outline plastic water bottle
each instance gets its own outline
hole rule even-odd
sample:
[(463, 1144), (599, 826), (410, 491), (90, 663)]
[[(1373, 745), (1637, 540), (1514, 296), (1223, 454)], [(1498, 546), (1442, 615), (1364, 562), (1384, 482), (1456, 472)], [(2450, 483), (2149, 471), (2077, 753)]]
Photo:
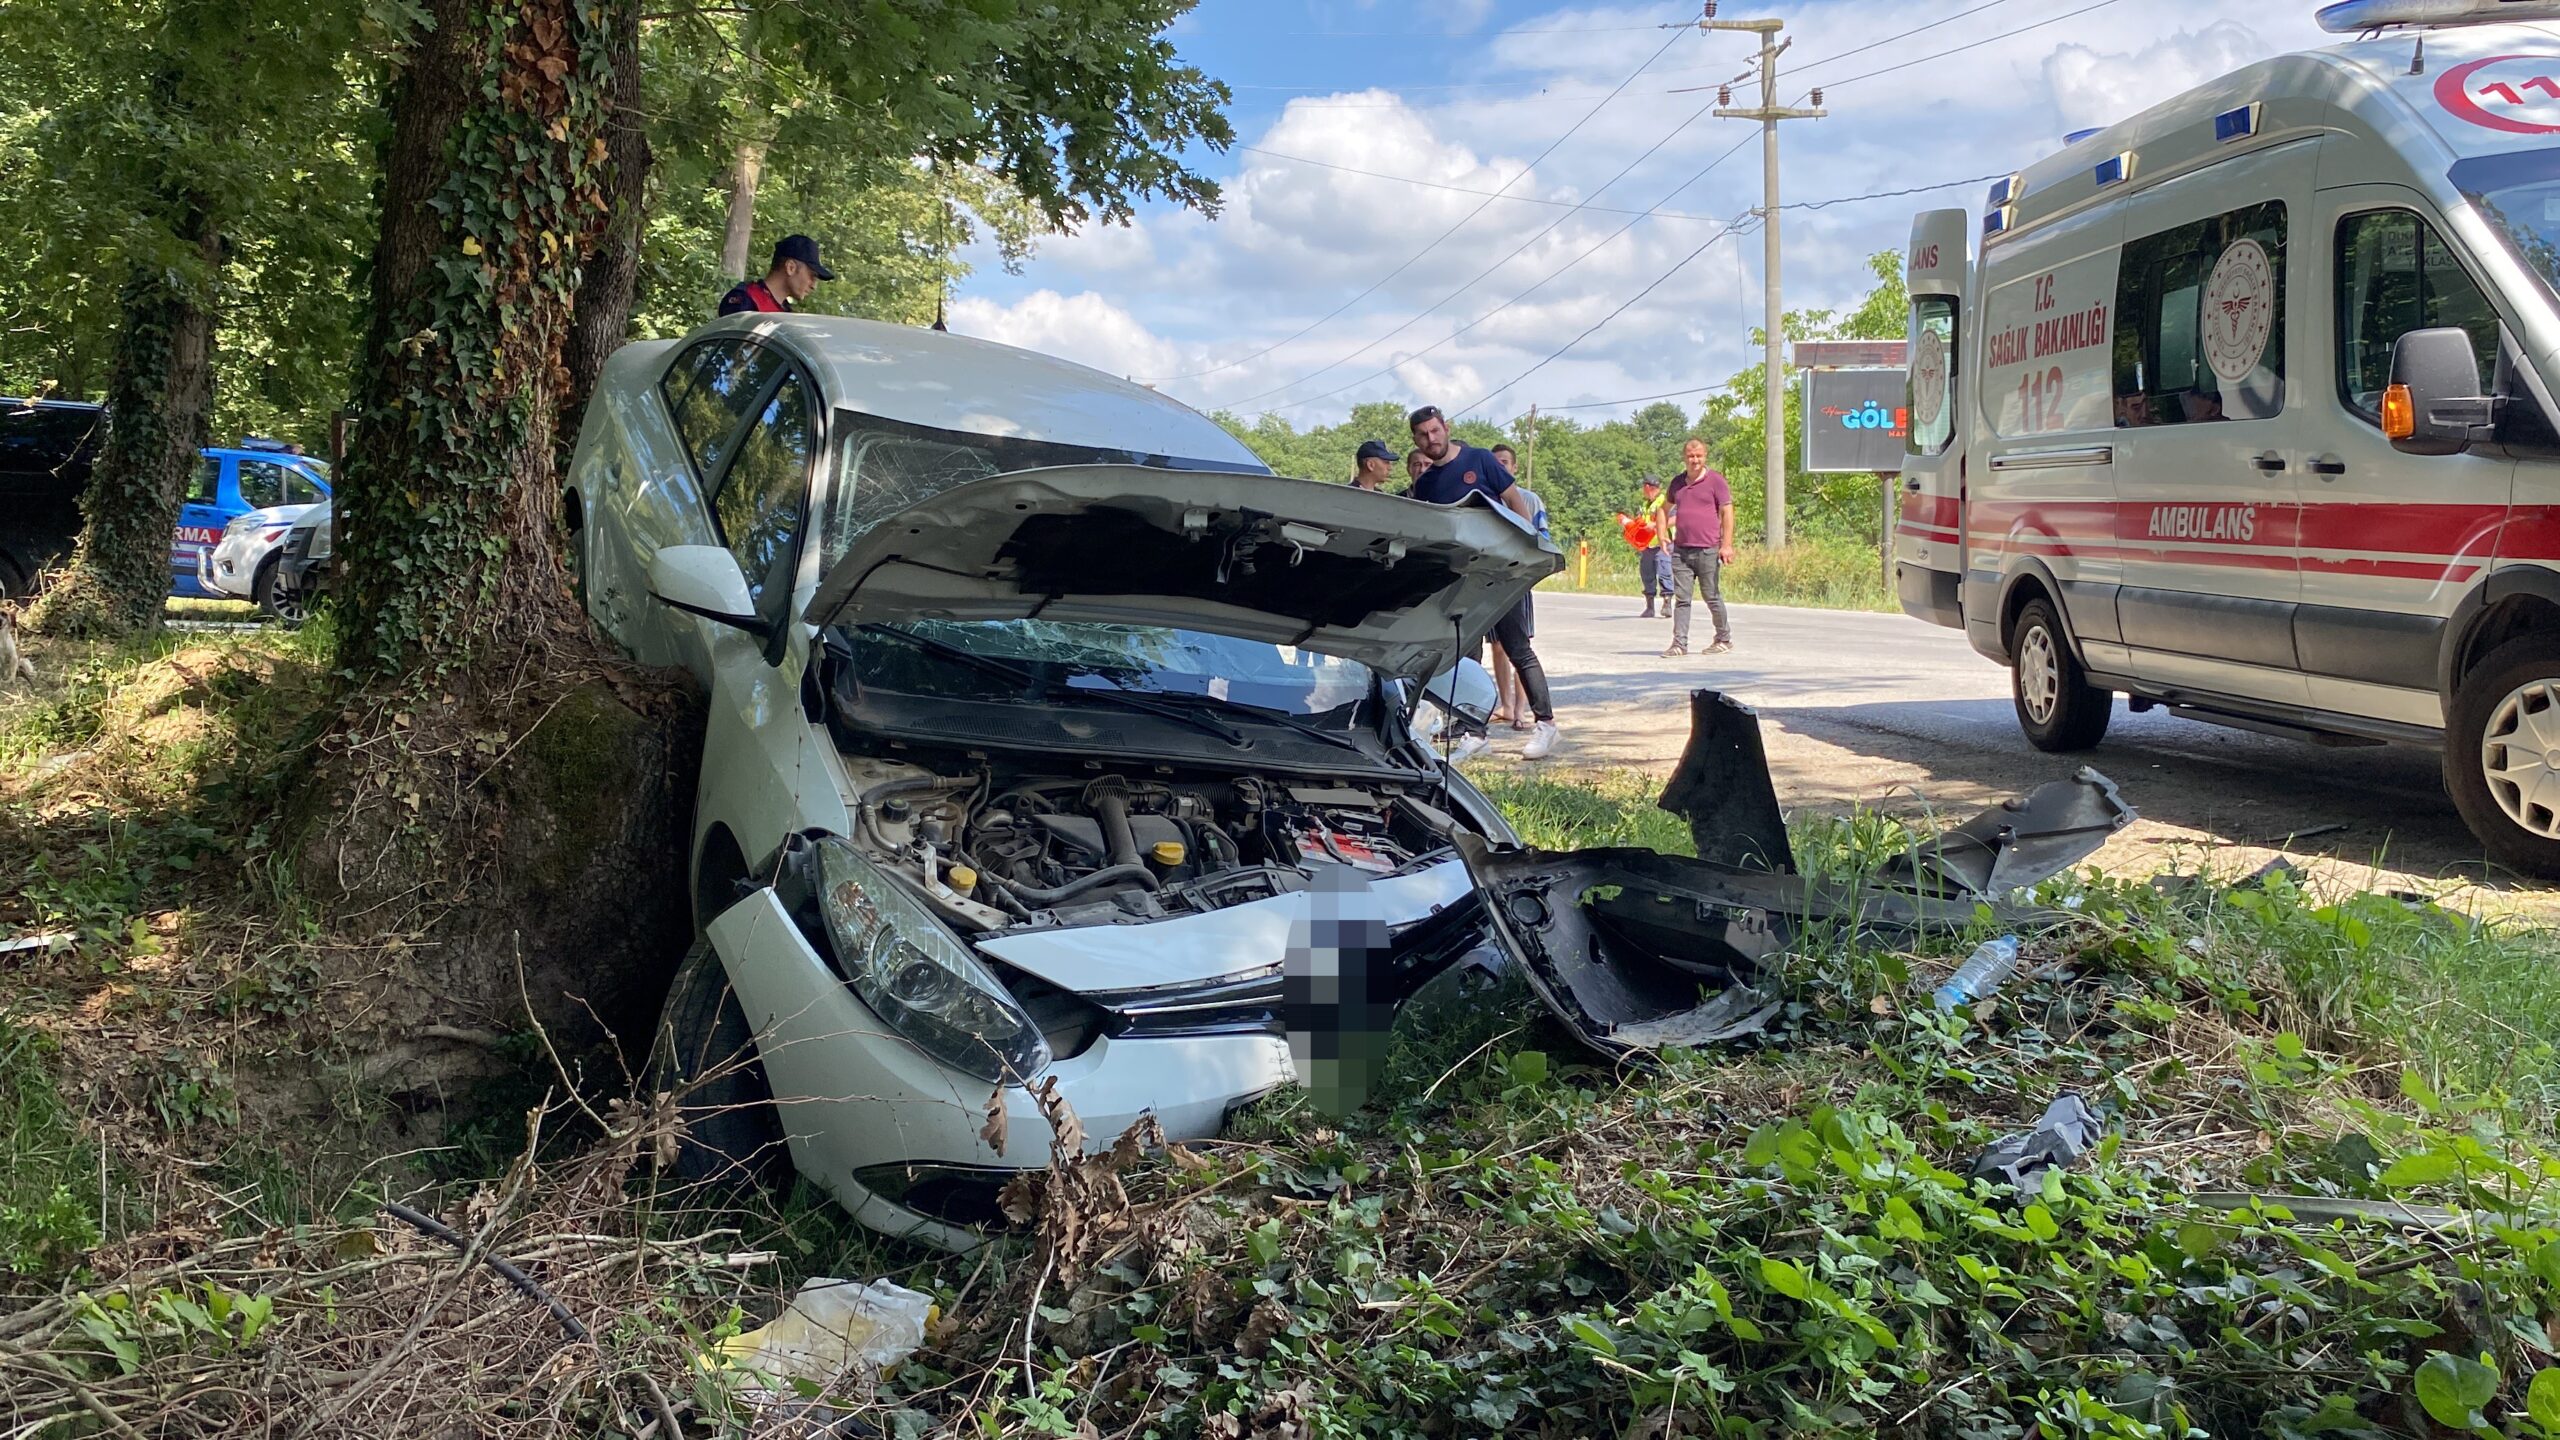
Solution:
[(1974, 1003), (1997, 990), (2016, 968), (2020, 951), (2019, 941), (2013, 936), (2004, 936), (1982, 943), (1947, 981), (1932, 993), (1936, 1007), (1943, 1012)]

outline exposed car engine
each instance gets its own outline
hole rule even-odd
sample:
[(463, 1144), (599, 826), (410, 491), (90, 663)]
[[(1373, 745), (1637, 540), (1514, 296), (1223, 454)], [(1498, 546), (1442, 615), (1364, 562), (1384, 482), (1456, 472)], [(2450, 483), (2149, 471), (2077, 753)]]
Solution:
[(982, 932), (1030, 926), (1124, 923), (1204, 912), (1305, 888), (1315, 866), (1334, 863), (1376, 875), (1394, 874), (1446, 848), (1459, 823), (1426, 800), (1399, 788), (1284, 777), (1091, 774), (1072, 778), (989, 766), (953, 773), (850, 755), (844, 758), (853, 786), (855, 844), (872, 860), (912, 883), (956, 926)]

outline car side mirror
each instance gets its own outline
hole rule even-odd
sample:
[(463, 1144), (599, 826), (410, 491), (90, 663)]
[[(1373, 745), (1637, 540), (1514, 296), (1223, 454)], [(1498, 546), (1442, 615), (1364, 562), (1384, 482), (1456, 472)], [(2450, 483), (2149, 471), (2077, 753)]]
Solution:
[(649, 585), (652, 596), (675, 609), (761, 637), (771, 636), (774, 626), (754, 612), (753, 601), (735, 557), (724, 547), (705, 545), (678, 545), (658, 549), (649, 565)]
[(2457, 327), (2439, 327), (2407, 332), (2396, 341), (2382, 403), (2382, 429), (2397, 451), (2420, 455), (2453, 455), (2493, 440), (2502, 401), (2484, 393), (2472, 341), (2467, 332)]
[(1452, 716), (1475, 726), (1485, 726), (1499, 703), (1498, 690), (1491, 676), (1478, 661), (1461, 658), (1453, 669), (1430, 682), (1423, 692), (1423, 698)]

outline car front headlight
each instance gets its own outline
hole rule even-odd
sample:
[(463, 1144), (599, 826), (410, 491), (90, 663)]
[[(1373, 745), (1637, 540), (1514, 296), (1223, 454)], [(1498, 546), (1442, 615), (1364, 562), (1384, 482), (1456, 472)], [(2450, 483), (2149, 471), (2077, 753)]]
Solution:
[(844, 841), (830, 837), (817, 842), (819, 908), (830, 941), (852, 988), (885, 1022), (937, 1060), (992, 1084), (1025, 1083), (1052, 1059), (1041, 1032), (990, 971), (926, 909)]
[(266, 517), (256, 511), (238, 516), (227, 522), (224, 531), (226, 538), (239, 536), (257, 528), (266, 522)]

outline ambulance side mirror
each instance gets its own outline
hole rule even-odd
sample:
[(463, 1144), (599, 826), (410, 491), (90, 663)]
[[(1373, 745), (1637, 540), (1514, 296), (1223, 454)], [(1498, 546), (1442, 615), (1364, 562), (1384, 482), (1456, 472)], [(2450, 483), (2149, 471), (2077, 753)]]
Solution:
[(2459, 327), (2440, 327), (2406, 332), (2396, 341), (2380, 414), (2385, 435), (2399, 452), (2422, 455), (2453, 455), (2493, 440), (2502, 400), (2484, 393), (2472, 341)]

